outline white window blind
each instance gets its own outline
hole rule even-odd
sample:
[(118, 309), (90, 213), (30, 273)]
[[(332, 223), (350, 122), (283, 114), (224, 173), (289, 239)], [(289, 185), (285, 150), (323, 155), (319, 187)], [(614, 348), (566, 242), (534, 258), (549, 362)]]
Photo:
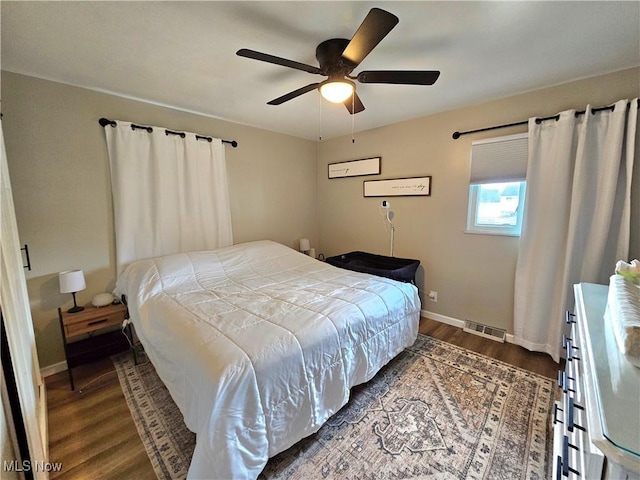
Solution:
[(476, 141), (472, 142), (470, 184), (479, 184), (503, 182), (516, 182), (525, 181), (528, 152), (528, 134), (525, 133)]

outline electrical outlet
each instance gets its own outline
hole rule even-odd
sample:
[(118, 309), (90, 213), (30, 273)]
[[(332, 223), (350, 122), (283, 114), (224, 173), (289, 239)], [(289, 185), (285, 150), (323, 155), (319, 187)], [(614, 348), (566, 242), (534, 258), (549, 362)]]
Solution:
[(429, 291), (428, 297), (430, 301), (435, 302), (439, 301), (437, 300), (438, 292), (434, 291)]

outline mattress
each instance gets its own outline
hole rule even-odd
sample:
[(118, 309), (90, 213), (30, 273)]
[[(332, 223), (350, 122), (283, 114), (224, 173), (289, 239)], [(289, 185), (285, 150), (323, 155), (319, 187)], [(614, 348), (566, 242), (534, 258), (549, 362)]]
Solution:
[(411, 284), (338, 268), (316, 260), (275, 242), (261, 240), (212, 251), (183, 253), (132, 263), (119, 277), (115, 291), (127, 295), (129, 310), (136, 332), (150, 359), (183, 414), (186, 426), (197, 434), (196, 446), (188, 478), (256, 478), (269, 458), (318, 430), (327, 419), (348, 401), (350, 388), (371, 379), (382, 366), (416, 340), (418, 329), (420, 306), (417, 288)]

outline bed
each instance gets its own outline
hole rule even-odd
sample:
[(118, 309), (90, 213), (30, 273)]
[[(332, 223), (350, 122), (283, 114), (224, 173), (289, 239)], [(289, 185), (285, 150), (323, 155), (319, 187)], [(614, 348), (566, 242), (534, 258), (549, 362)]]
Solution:
[(417, 288), (411, 284), (333, 267), (273, 241), (257, 241), (210, 251), (183, 253), (135, 262), (128, 266), (118, 279), (115, 291), (126, 296), (132, 322), (145, 351), (184, 417), (185, 425), (197, 435), (196, 446), (189, 471), (189, 478), (257, 478), (268, 459), (318, 430), (327, 419), (347, 403), (351, 387), (368, 381), (395, 356), (415, 341), (418, 331), (420, 304)]

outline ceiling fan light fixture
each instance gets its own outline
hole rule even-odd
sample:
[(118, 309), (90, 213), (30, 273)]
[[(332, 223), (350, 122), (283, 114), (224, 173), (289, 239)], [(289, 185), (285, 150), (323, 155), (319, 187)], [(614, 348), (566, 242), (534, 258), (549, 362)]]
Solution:
[(350, 97), (355, 90), (355, 83), (347, 79), (328, 79), (320, 84), (319, 89), (322, 96), (327, 100), (334, 103), (342, 103)]

